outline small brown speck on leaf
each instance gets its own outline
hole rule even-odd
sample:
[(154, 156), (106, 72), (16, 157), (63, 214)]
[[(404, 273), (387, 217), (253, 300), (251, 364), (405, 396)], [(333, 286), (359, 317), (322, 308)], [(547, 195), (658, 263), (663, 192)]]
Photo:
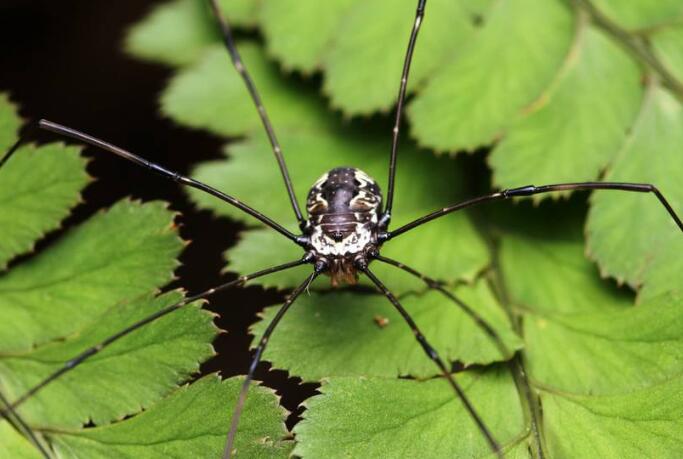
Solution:
[(389, 323), (389, 319), (385, 317), (379, 315), (375, 315), (373, 318), (374, 322), (376, 323), (378, 327), (383, 328), (385, 328)]

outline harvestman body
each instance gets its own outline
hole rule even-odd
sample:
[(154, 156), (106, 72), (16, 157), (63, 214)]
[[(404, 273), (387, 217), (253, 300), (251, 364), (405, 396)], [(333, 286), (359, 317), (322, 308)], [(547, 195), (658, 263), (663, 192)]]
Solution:
[(318, 179), (309, 192), (307, 203), (307, 209), (310, 218), (304, 229), (308, 236), (311, 249), (310, 254), (317, 269), (330, 274), (334, 287), (343, 282), (356, 284), (359, 266), (367, 266), (369, 258), (377, 255), (381, 239), (379, 224), (382, 199), (379, 187), (376, 182), (363, 171), (353, 168), (335, 168)]
[[(164, 168), (125, 150), (83, 133), (47, 120), (40, 120), (37, 127), (96, 146), (135, 163), (178, 183), (201, 190), (238, 208), (302, 247), (304, 254), (302, 258), (243, 276), (167, 307), (128, 327), (87, 349), (67, 362), (59, 369), (11, 403), (0, 394), (1, 414), (35, 444), (45, 457), (51, 457), (16, 411), (19, 406), (47, 385), (116, 341), (152, 322), (195, 301), (236, 285), (241, 285), (252, 279), (308, 263), (313, 265), (313, 271), (290, 295), (268, 326), (258, 344), (234, 411), (224, 453), (225, 458), (231, 457), (238, 423), (253, 375), (273, 331), (295, 300), (317, 276), (323, 273), (330, 275), (333, 285), (356, 282), (359, 274), (366, 275), (387, 298), (403, 317), (427, 355), (438, 367), (441, 374), (461, 401), (494, 453), (502, 459), (503, 453), (499, 444), (479, 416), (452, 375), (450, 369), (427, 340), (411, 317), (396, 298), (368, 267), (375, 260), (392, 265), (421, 279), (430, 288), (440, 292), (474, 319), (477, 324), (495, 343), (505, 357), (511, 356), (497, 334), (473, 309), (436, 281), (399, 262), (380, 255), (381, 246), (392, 239), (434, 219), (471, 206), (493, 201), (563, 190), (616, 190), (654, 193), (682, 232), (683, 222), (656, 187), (650, 184), (602, 182), (571, 183), (537, 186), (530, 185), (501, 191), (471, 199), (437, 210), (394, 230), (389, 230), (394, 192), (399, 131), (413, 51), (425, 12), (426, 0), (417, 0), (417, 10), (403, 66), (393, 131), (386, 202), (384, 206), (379, 186), (373, 179), (359, 169), (348, 167), (335, 168), (322, 176), (311, 188), (307, 201), (308, 220), (304, 218), (299, 207), (279, 143), (256, 88), (235, 46), (229, 24), (222, 16), (215, 0), (210, 0), (210, 5), (217, 19), (227, 49), (252, 98), (269, 139), (285, 183), (290, 202), (301, 231), (300, 235), (294, 234), (278, 223), (233, 197), (203, 183)], [(13, 155), (24, 139), (20, 139), (0, 161), (0, 168)]]

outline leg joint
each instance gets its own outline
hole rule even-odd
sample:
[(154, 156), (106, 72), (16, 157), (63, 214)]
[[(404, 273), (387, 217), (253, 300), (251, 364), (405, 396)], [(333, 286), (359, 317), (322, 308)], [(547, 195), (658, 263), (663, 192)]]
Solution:
[(533, 185), (528, 185), (526, 186), (503, 190), (502, 194), (504, 198), (508, 198), (518, 196), (529, 196), (535, 194), (537, 191), (537, 187)]

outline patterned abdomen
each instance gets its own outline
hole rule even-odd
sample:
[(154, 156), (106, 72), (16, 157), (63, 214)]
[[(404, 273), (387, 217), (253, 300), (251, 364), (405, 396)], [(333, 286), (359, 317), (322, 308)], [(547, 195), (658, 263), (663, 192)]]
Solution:
[(311, 242), (320, 254), (343, 255), (358, 253), (371, 241), (378, 221), (382, 198), (379, 187), (374, 180), (361, 170), (353, 168), (335, 168), (322, 176), (313, 186), (308, 194), (307, 208), (312, 229)]

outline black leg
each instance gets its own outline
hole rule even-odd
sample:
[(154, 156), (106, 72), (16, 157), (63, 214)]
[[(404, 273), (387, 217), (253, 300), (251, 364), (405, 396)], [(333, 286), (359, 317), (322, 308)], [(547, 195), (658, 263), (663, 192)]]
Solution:
[(395, 260), (378, 255), (373, 258), (379, 261), (394, 266), (407, 272), (416, 277), (420, 278), (430, 288), (438, 291), (448, 298), (463, 310), (466, 314), (472, 318), (480, 329), (484, 331), (499, 349), (502, 358), (507, 360), (514, 355), (507, 348), (500, 337), (490, 325), (473, 309), (461, 299), (445, 288), (443, 283), (435, 280), (402, 263)]
[(228, 433), (227, 440), (223, 455), (224, 459), (230, 459), (232, 452), (237, 429), (250, 384), (253, 378), (256, 368), (267, 345), (268, 341), (274, 330), (282, 318), (297, 298), (310, 284), (320, 274), (321, 270), (317, 269), (307, 277), (305, 281), (296, 288), (287, 299), (268, 326), (260, 340), (249, 368), (248, 373), (242, 387), (234, 410), (232, 415), (230, 429)]
[(382, 229), (386, 228), (391, 217), (393, 202), (395, 183), (396, 163), (401, 120), (405, 98), (408, 79), (415, 45), (420, 28), (424, 15), (426, 4), (426, 0), (418, 0), (416, 14), (407, 49), (404, 61), (397, 104), (395, 120), (392, 132), (392, 141), (389, 171), (387, 198), (384, 212), (381, 223)]
[(234, 42), (231, 29), (228, 22), (222, 14), (219, 6), (216, 0), (210, 0), (210, 5), (218, 22), (224, 42), (235, 68), (242, 78), (255, 105), (264, 128), (266, 132), (286, 186), (290, 201), (300, 228), (303, 230), (305, 226), (305, 220), (301, 212), (288, 171), (281, 147), (278, 141), (273, 127), (257, 89), (243, 62)]
[(2, 168), (7, 161), (13, 156), (17, 149), (21, 146), (23, 142), (21, 138), (14, 143), (6, 153), (0, 160), (0, 168)]
[(411, 230), (423, 224), (453, 212), (469, 207), (488, 202), (558, 191), (585, 190), (615, 190), (645, 193), (653, 193), (664, 207), (683, 233), (683, 222), (660, 191), (653, 184), (610, 182), (580, 182), (537, 186), (531, 185), (505, 190), (471, 199), (462, 202), (436, 211), (415, 220), (393, 231), (383, 234), (383, 240), (385, 241)]
[[(299, 245), (301, 242), (298, 237), (279, 224), (263, 214), (238, 200), (208, 185), (164, 168), (160, 166), (121, 148), (71, 128), (43, 119), (38, 122), (37, 127), (64, 136), (75, 139), (110, 152), (116, 155), (148, 169), (166, 178), (187, 186), (200, 190), (234, 206), (257, 219)], [(23, 142), (25, 138), (21, 138), (0, 161), (0, 166), (5, 163)]]
[(445, 378), (447, 380), (486, 439), (493, 453), (497, 455), (500, 459), (503, 459), (503, 455), (499, 445), (482, 420), (465, 394), (463, 390), (455, 380), (449, 369), (440, 357), (437, 352), (428, 342), (412, 318), (396, 298), (378, 278), (371, 272), (367, 266), (359, 267), (371, 280), (395, 307), (410, 327), (416, 338), (429, 358), (435, 363)]
[[(305, 257), (304, 259), (280, 265), (240, 277), (232, 281), (210, 289), (164, 308), (146, 317), (84, 351), (70, 360), (35, 386), (30, 389), (9, 405), (10, 409), (14, 410), (32, 396), (49, 384), (75, 368), (86, 360), (95, 355), (119, 339), (148, 324), (197, 300), (202, 299), (230, 287), (243, 284), (252, 279), (308, 263), (309, 259)], [(8, 413), (3, 409), (2, 414)]]
[(3, 411), (3, 417), (30, 441), (40, 452), (44, 458), (51, 459), (51, 457), (39, 439), (35, 435), (33, 431), (17, 412), (11, 408), (9, 402), (1, 392), (0, 394), (0, 407)]

